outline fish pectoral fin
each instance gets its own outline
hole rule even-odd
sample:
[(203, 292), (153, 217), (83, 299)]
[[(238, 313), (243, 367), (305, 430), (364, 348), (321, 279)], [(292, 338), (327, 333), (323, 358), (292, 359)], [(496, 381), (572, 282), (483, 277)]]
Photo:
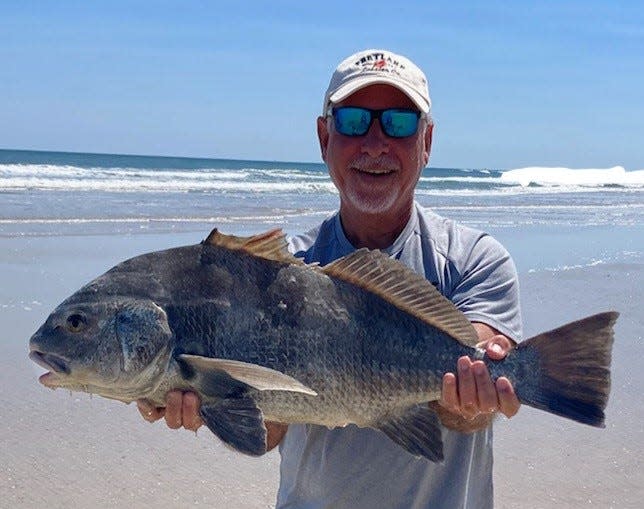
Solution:
[(200, 414), (208, 428), (225, 443), (238, 451), (248, 455), (260, 456), (266, 453), (267, 445), (266, 439), (267, 433), (262, 412), (257, 406), (254, 400), (247, 396), (237, 398), (229, 398), (207, 403), (201, 405)]
[(178, 355), (180, 361), (187, 365), (188, 369), (183, 369), (185, 377), (191, 380), (196, 377), (207, 394), (221, 397), (225, 397), (249, 387), (261, 391), (269, 390), (295, 392), (316, 396), (317, 393), (294, 378), (281, 372), (262, 366), (235, 360), (214, 358), (185, 354)]
[(433, 462), (443, 462), (443, 446), (440, 422), (436, 413), (425, 404), (419, 404), (405, 409), (401, 414), (389, 415), (374, 426), (382, 431), (393, 441), (415, 456), (422, 456)]

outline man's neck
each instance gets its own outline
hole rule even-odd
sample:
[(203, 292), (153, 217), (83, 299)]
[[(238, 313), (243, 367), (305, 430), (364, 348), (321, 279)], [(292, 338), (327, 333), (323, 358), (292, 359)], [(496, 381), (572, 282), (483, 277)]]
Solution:
[(395, 213), (389, 212), (382, 214), (370, 214), (353, 211), (348, 211), (347, 208), (341, 205), (340, 212), (340, 218), (345, 235), (352, 245), (356, 248), (385, 249), (392, 245), (406, 226), (411, 217), (413, 207), (413, 203), (409, 206), (401, 209)]

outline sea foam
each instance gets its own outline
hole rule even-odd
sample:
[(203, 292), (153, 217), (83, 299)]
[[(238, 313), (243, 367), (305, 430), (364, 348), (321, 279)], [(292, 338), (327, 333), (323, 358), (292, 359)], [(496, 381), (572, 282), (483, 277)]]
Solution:
[(639, 187), (644, 186), (644, 170), (631, 171), (627, 172), (621, 165), (606, 169), (573, 169), (561, 167), (528, 167), (510, 170), (502, 173), (500, 180), (506, 183), (514, 183), (526, 187), (530, 185), (595, 187), (615, 185), (629, 187)]

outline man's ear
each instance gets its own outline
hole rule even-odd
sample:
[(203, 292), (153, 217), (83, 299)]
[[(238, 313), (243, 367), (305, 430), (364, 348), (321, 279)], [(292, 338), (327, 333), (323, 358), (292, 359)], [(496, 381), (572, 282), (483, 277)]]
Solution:
[(423, 163), (424, 163), (423, 167), (427, 166), (429, 159), (430, 155), (433, 136), (433, 130), (434, 124), (432, 123), (426, 126), (424, 137), (424, 142)]
[(326, 162), (326, 156), (329, 137), (329, 134), (326, 117), (321, 116), (317, 118), (317, 130), (318, 138), (320, 146), (322, 160)]

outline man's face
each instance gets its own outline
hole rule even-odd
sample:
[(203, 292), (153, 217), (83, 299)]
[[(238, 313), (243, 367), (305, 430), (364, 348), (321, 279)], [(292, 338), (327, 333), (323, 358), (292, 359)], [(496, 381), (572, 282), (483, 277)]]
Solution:
[[(390, 138), (383, 133), (378, 120), (374, 120), (366, 135), (354, 137), (344, 136), (335, 130), (333, 120), (320, 117), (318, 121), (318, 133), (323, 159), (328, 167), (330, 175), (340, 194), (342, 210), (378, 215), (409, 211), (413, 202), (414, 190), (422, 169), (427, 165), (431, 145), (432, 127), (427, 125), (427, 121), (420, 119), (417, 133), (407, 138)], [(372, 85), (356, 92), (335, 106), (355, 106), (373, 109), (399, 108), (418, 109), (410, 98), (396, 88), (386, 85)]]

